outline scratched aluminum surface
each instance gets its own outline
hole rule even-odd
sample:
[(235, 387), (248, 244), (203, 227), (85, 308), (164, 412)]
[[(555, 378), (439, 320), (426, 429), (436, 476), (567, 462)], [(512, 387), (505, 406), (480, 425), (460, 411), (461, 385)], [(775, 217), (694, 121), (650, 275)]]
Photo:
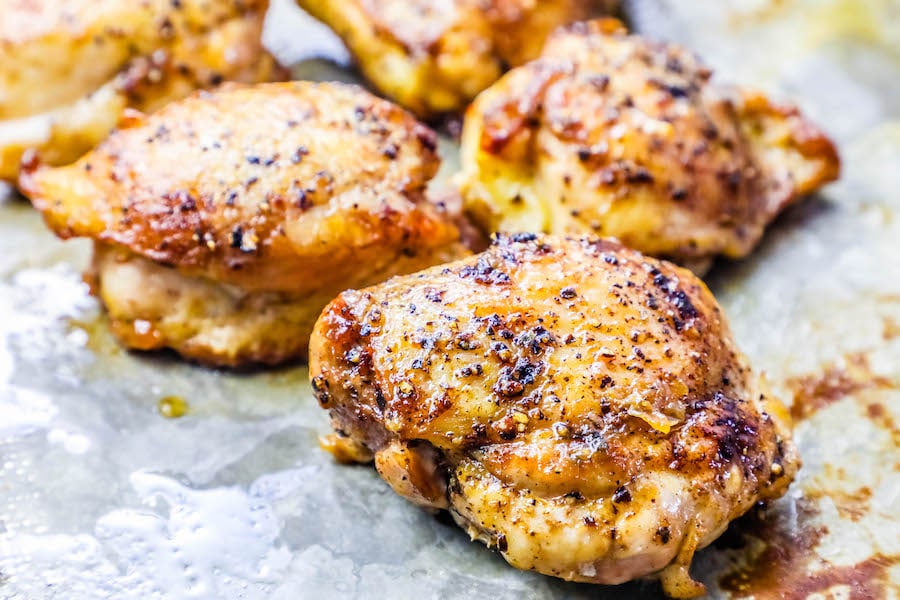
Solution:
[[(0, 599), (183, 598), (566, 598), (661, 597), (657, 583), (637, 583), (617, 588), (574, 585), (514, 569), (452, 525), (423, 513), (393, 494), (370, 468), (337, 466), (317, 445), (317, 436), (328, 430), (326, 417), (309, 394), (306, 368), (240, 375), (203, 370), (166, 356), (135, 356), (118, 348), (79, 274), (90, 252), (85, 242), (60, 243), (46, 231), (30, 207), (8, 194), (0, 203)], [(804, 467), (786, 499), (737, 522), (715, 545), (697, 555), (694, 571), (716, 597), (897, 597), (900, 584), (900, 391), (900, 65), (900, 3), (888, 0), (639, 0), (628, 4), (636, 28), (695, 48), (728, 79), (753, 84), (796, 100), (838, 140), (846, 167), (842, 181), (784, 215), (751, 260), (717, 266), (707, 278), (725, 308), (741, 346), (793, 408)], [(304, 77), (348, 77), (341, 69), (305, 57), (322, 54), (344, 60), (340, 45), (288, 8), (278, 1), (268, 43)], [(162, 417), (159, 400), (172, 395), (188, 401), (188, 414), (176, 419)]]

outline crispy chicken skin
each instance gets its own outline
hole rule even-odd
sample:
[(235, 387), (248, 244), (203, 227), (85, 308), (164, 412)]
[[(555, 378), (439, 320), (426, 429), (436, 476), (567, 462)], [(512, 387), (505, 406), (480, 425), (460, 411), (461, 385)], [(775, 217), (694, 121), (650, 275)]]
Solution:
[(584, 18), (604, 6), (615, 5), (609, 0), (450, 0), (438, 2), (427, 0), (298, 0), (301, 7), (334, 29), (353, 53), (363, 73), (381, 92), (423, 117), (459, 112), (481, 91), (496, 81), (506, 69), (537, 57), (546, 38), (556, 27)]
[(780, 401), (771, 397), (736, 347), (719, 307), (706, 286), (687, 270), (647, 257), (614, 242), (521, 234), (500, 238), (482, 254), (356, 291), (345, 291), (326, 308), (318, 322), (309, 347), (312, 384), (320, 404), (330, 411), (336, 434), (327, 441), (343, 460), (373, 459), (380, 474), (400, 494), (425, 507), (450, 510), (456, 521), (474, 537), (498, 549), (512, 565), (571, 580), (612, 584), (657, 572), (668, 595), (690, 598), (704, 590), (687, 575), (693, 553), (721, 534), (728, 524), (759, 501), (780, 497), (800, 464), (791, 437), (789, 417)]
[(105, 142), (70, 166), (54, 168), (33, 164), (22, 171), (19, 185), (58, 236), (95, 239), (94, 289), (109, 311), (114, 330), (126, 345), (141, 349), (171, 347), (187, 357), (209, 363), (235, 366), (250, 362), (275, 363), (305, 355), (311, 329), (321, 309), (342, 289), (368, 285), (467, 254), (449, 215), (425, 199), (425, 188), (439, 166), (435, 134), (403, 110), (352, 85), (295, 82), (253, 85), (227, 84), (212, 92), (198, 92), (149, 116), (132, 113)]
[(512, 71), (478, 97), (466, 113), (462, 142), (462, 172), (458, 179), (469, 215), (487, 231), (537, 231), (611, 236), (644, 253), (697, 264), (719, 254), (736, 259), (751, 252), (774, 217), (793, 201), (838, 177), (839, 160), (832, 142), (792, 106), (774, 104), (760, 93), (711, 82), (711, 71), (686, 49), (629, 35), (617, 20), (604, 19), (575, 24), (552, 35), (539, 59)]
[(224, 80), (252, 82), (267, 80), (280, 73), (271, 57), (262, 47), (260, 38), (268, 0), (143, 0), (137, 3), (117, 0), (0, 0), (0, 179), (14, 180), (24, 150), (38, 147), (44, 160), (55, 165), (70, 163), (107, 136), (126, 106), (149, 112), (200, 87), (214, 86)]

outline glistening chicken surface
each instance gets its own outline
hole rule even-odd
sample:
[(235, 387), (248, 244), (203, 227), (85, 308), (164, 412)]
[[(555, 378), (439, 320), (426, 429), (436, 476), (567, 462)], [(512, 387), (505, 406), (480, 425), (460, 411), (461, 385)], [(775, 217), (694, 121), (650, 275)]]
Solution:
[(368, 289), (344, 292), (323, 311), (311, 341), (310, 366), (313, 387), (321, 405), (330, 411), (336, 434), (329, 443), (346, 459), (373, 459), (380, 474), (400, 494), (423, 507), (447, 510), (474, 537), (498, 549), (512, 565), (579, 582), (616, 583), (658, 572), (666, 592), (675, 597), (692, 597), (704, 591), (687, 573), (693, 553), (720, 535), (729, 522), (758, 502), (783, 495), (800, 464), (790, 434), (790, 419), (782, 404), (772, 397), (736, 347), (720, 309), (704, 284), (688, 271), (606, 241), (521, 234), (501, 237), (483, 254), (394, 279)]
[(712, 79), (712, 71), (685, 48), (628, 34), (619, 21), (604, 19), (575, 24), (552, 35), (539, 58), (510, 72), (476, 98), (466, 113), (461, 148), (462, 171), (458, 178), (468, 214), (487, 231), (538, 231), (614, 237), (644, 253), (694, 264), (708, 263), (713, 256), (744, 257), (758, 244), (767, 225), (788, 205), (838, 176), (838, 153), (826, 135), (790, 105), (778, 105), (757, 91), (724, 85)]
[(32, 163), (22, 174), (19, 185), (61, 238), (86, 237), (94, 240), (93, 288), (109, 311), (114, 332), (127, 346), (145, 350), (170, 347), (187, 357), (213, 364), (237, 366), (253, 362), (276, 363), (303, 357), (315, 318), (328, 301), (348, 286), (363, 286), (468, 254), (449, 214), (425, 197), (426, 186), (439, 167), (435, 134), (405, 111), (352, 85), (294, 82), (244, 86), (230, 83), (212, 92), (201, 92), (151, 115), (131, 114), (130, 121), (93, 151), (71, 166), (54, 168)]

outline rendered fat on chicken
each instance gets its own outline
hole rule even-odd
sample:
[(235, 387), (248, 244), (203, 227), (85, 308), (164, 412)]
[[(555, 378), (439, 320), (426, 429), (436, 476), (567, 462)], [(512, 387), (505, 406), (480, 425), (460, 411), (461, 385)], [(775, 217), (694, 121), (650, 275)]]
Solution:
[(339, 296), (323, 311), (311, 341), (310, 368), (314, 390), (338, 432), (326, 442), (344, 461), (373, 459), (380, 474), (398, 493), (423, 507), (446, 509), (471, 536), (499, 550), (511, 565), (575, 581), (614, 584), (657, 573), (668, 595), (688, 598), (704, 591), (687, 573), (693, 554), (721, 534), (729, 522), (757, 503), (782, 496), (799, 466), (784, 405), (770, 395), (736, 347), (721, 310), (705, 285), (687, 270), (647, 257), (613, 242), (520, 234), (499, 237), (485, 253)]
[(273, 59), (262, 47), (260, 38), (268, 0), (143, 0), (138, 2), (115, 0), (0, 0), (0, 179), (15, 180), (21, 155), (29, 148), (38, 148), (44, 161), (57, 165), (73, 161), (108, 135), (127, 106), (149, 112), (198, 88), (214, 86), (225, 80), (252, 82), (268, 80), (280, 73)]
[(792, 106), (775, 104), (759, 93), (712, 82), (711, 71), (686, 49), (629, 35), (618, 21), (605, 19), (572, 25), (551, 36), (540, 58), (512, 71), (478, 97), (466, 114), (462, 139), (462, 172), (458, 179), (469, 216), (486, 231), (537, 231), (611, 236), (642, 252), (700, 266), (718, 254), (737, 259), (749, 253), (758, 243), (767, 225), (789, 204), (838, 176), (839, 160), (832, 142)]
[(102, 144), (70, 166), (55, 168), (32, 165), (20, 175), (20, 186), (59, 237), (89, 237), (96, 242), (91, 276), (94, 290), (108, 310), (113, 331), (127, 347), (145, 350), (169, 347), (189, 358), (210, 364), (236, 366), (253, 362), (276, 363), (305, 356), (311, 328), (322, 308), (341, 290), (367, 285), (468, 254), (459, 241), (459, 231), (441, 207), (425, 200), (425, 187), (439, 166), (435, 134), (403, 110), (354, 86), (295, 82), (252, 85), (227, 84), (212, 92), (198, 92), (147, 117), (136, 113)]
[(482, 90), (496, 81), (505, 70), (537, 57), (547, 36), (559, 26), (585, 18), (602, 8), (617, 4), (609, 0), (433, 0), (298, 0), (301, 7), (334, 29), (350, 49), (364, 75), (381, 92), (424, 118), (459, 112)]

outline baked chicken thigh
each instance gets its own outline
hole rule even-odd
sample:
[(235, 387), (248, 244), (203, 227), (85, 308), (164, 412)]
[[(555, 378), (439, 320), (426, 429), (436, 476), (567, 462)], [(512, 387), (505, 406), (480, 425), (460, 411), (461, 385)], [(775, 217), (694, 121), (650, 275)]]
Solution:
[(71, 162), (108, 135), (127, 106), (149, 112), (198, 88), (213, 86), (224, 80), (252, 82), (268, 80), (279, 73), (273, 59), (262, 47), (260, 38), (268, 0), (148, 0), (137, 2), (114, 0), (0, 0), (0, 179), (15, 180), (21, 155), (27, 148), (37, 148), (46, 162), (59, 165)]
[(767, 225), (791, 202), (839, 176), (839, 159), (831, 141), (792, 106), (774, 104), (758, 92), (713, 83), (710, 70), (686, 49), (629, 35), (617, 20), (605, 19), (571, 25), (551, 36), (540, 58), (512, 71), (478, 97), (466, 114), (462, 139), (462, 172), (458, 179), (469, 215), (486, 231), (538, 231), (609, 236), (645, 253), (697, 265), (718, 254), (733, 258), (745, 256), (757, 245)]
[(459, 112), (482, 90), (495, 82), (506, 69), (537, 57), (547, 36), (559, 26), (585, 18), (598, 9), (616, 3), (610, 0), (449, 0), (438, 2), (427, 0), (297, 0), (301, 7), (334, 29), (350, 49), (363, 73), (381, 92), (423, 117)]
[(424, 507), (450, 510), (455, 520), (474, 537), (499, 550), (511, 565), (575, 581), (613, 584), (656, 573), (670, 596), (691, 597), (704, 591), (687, 573), (693, 554), (723, 532), (729, 522), (760, 501), (782, 496), (799, 466), (784, 405), (770, 395), (736, 347), (719, 307), (707, 288), (689, 271), (646, 257), (615, 242), (520, 234), (498, 238), (485, 253), (339, 296), (322, 313), (310, 343), (310, 367), (313, 387), (321, 405), (330, 411), (336, 433), (327, 443), (344, 460), (374, 460), (377, 470), (396, 492)]
[(425, 199), (425, 188), (439, 166), (435, 134), (399, 108), (352, 85), (293, 82), (245, 86), (229, 83), (212, 92), (200, 92), (148, 116), (133, 113), (105, 142), (70, 166), (53, 168), (28, 163), (20, 175), (20, 186), (59, 237), (87, 237), (96, 241), (92, 275), (95, 291), (108, 310), (114, 332), (128, 346), (139, 349), (173, 348), (186, 357), (211, 364), (235, 366), (253, 362), (274, 363), (305, 356), (313, 324), (324, 305), (343, 289), (370, 284), (468, 254), (449, 215)]

